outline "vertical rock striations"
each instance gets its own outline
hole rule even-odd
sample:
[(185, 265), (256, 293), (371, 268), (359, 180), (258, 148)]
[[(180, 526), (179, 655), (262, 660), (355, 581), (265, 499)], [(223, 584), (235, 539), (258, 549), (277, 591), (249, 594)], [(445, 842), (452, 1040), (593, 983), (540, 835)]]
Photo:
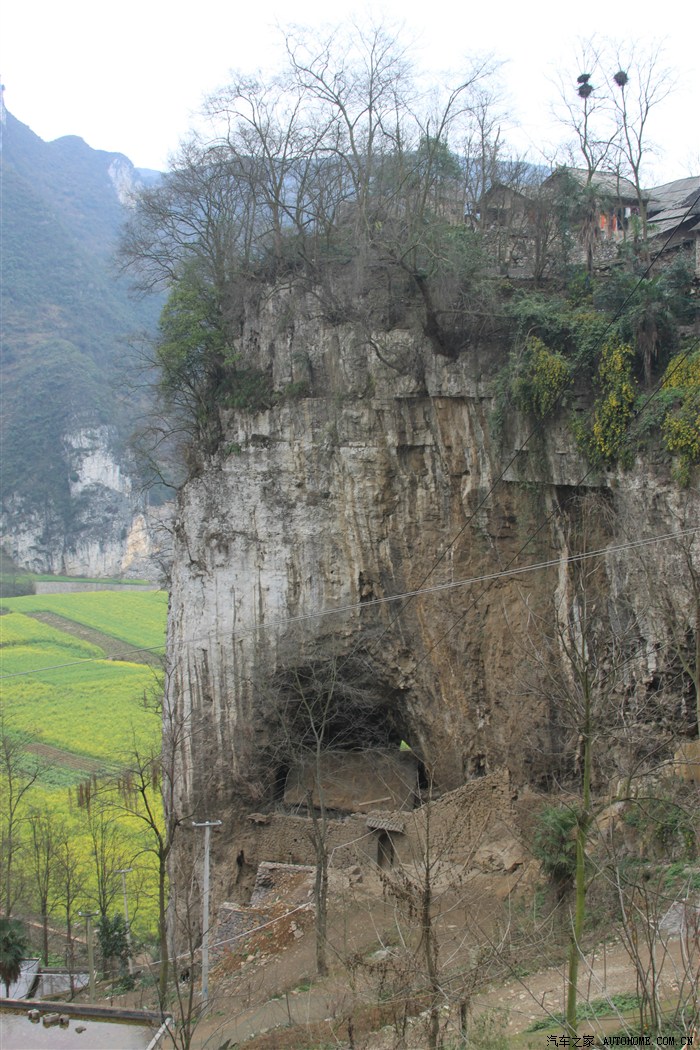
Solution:
[[(331, 661), (340, 678), (364, 667), (363, 688), (377, 712), (377, 740), (357, 716), (357, 739), (346, 733), (346, 745), (359, 748), (406, 740), (439, 790), (447, 790), (502, 764), (520, 781), (545, 781), (549, 773), (540, 755), (541, 734), (549, 732), (546, 700), (538, 704), (526, 682), (532, 671), (533, 615), (547, 617), (568, 598), (566, 557), (575, 495), (598, 489), (609, 512), (596, 520), (592, 546), (608, 546), (675, 528), (683, 515), (700, 521), (697, 493), (679, 494), (663, 471), (641, 463), (626, 473), (590, 474), (562, 425), (555, 425), (507, 465), (523, 441), (513, 420), (501, 442), (490, 429), (491, 379), (499, 364), (497, 349), (477, 346), (453, 360), (435, 356), (420, 333), (407, 328), (375, 336), (322, 320), (313, 297), (278, 290), (245, 319), (239, 351), (272, 378), (274, 405), (230, 415), (224, 447), (183, 487), (177, 517), (169, 635), (169, 707), (186, 731), (178, 759), (183, 811), (222, 815), (271, 804), (280, 773), (271, 762), (268, 717), (274, 681), (301, 661)], [(637, 654), (627, 676), (630, 691), (652, 680), (664, 629), (654, 618), (642, 584), (643, 570), (631, 555), (610, 553), (603, 561), (610, 596), (623, 594)], [(516, 564), (551, 563), (546, 568), (381, 604), (390, 596), (496, 574)], [(654, 554), (660, 574), (671, 564), (668, 545), (659, 544)]]

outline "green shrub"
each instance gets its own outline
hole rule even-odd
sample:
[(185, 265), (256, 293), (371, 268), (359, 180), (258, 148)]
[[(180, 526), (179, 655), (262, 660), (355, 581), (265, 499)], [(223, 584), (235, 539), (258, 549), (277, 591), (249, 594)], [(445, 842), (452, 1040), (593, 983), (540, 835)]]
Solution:
[(636, 804), (627, 808), (624, 819), (627, 825), (636, 829), (649, 846), (654, 846), (661, 857), (668, 860), (693, 860), (697, 852), (697, 840), (695, 823), (692, 816), (686, 807), (671, 799), (659, 798), (639, 799)]
[(111, 962), (117, 963), (121, 976), (126, 975), (128, 960), (131, 954), (128, 938), (127, 924), (123, 916), (115, 913), (111, 919), (106, 915), (100, 916), (97, 925), (97, 934), (103, 961), (107, 965)]
[(510, 383), (514, 402), (522, 410), (530, 413), (540, 419), (547, 417), (558, 405), (562, 396), (571, 383), (572, 375), (570, 366), (561, 353), (550, 350), (541, 339), (532, 335), (528, 340)]
[(507, 1029), (509, 1015), (507, 1011), (496, 1009), (488, 1009), (475, 1017), (470, 1025), (469, 1038), (469, 1044), (473, 1050), (508, 1050), (509, 1044)]
[(515, 299), (509, 306), (507, 312), (513, 322), (516, 340), (520, 342), (536, 337), (554, 352), (560, 353), (578, 365), (591, 365), (595, 360), (610, 323), (610, 318), (607, 313), (596, 308), (586, 299), (581, 299), (576, 302), (567, 301), (548, 295), (529, 293)]
[(576, 865), (576, 841), (575, 834), (578, 823), (578, 813), (575, 808), (564, 806), (551, 806), (543, 809), (538, 818), (533, 844), (533, 854), (540, 862), (544, 873), (553, 881), (559, 892), (563, 892), (573, 881)]
[(634, 352), (632, 347), (617, 340), (611, 340), (603, 348), (598, 369), (598, 382), (601, 393), (594, 407), (591, 427), (581, 428), (578, 435), (579, 444), (592, 462), (601, 464), (619, 461), (626, 464), (630, 454), (628, 438), (628, 429), (633, 418), (636, 386), (632, 371)]
[(33, 577), (22, 570), (14, 561), (10, 555), (5, 549), (0, 547), (0, 597), (10, 597), (33, 594), (35, 589)]
[[(627, 1012), (638, 1009), (640, 1001), (638, 996), (633, 993), (621, 993), (612, 996), (578, 1004), (578, 1020), (588, 1020)], [(565, 1014), (557, 1012), (546, 1017), (535, 1020), (526, 1030), (529, 1034), (557, 1026), (564, 1026), (566, 1022)]]
[(688, 484), (692, 467), (700, 461), (700, 349), (691, 354), (675, 356), (669, 363), (662, 382), (662, 392), (671, 402), (662, 426), (662, 434), (667, 450), (677, 458), (676, 476), (682, 484)]
[(250, 410), (254, 411), (261, 410), (271, 407), (275, 400), (272, 390), (269, 376), (263, 371), (257, 369), (237, 367), (232, 359), (228, 362), (226, 376), (221, 385), (220, 402), (224, 407)]

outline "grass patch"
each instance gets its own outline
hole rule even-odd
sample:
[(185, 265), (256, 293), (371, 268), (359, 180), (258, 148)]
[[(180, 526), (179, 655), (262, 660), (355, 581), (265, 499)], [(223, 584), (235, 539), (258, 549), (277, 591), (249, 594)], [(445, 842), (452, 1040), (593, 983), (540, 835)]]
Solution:
[[(623, 1013), (638, 1009), (639, 1005), (639, 997), (632, 993), (622, 993), (612, 996), (578, 1004), (577, 1015), (579, 1021), (589, 1020)], [(554, 1027), (560, 1027), (566, 1024), (565, 1014), (557, 1012), (535, 1021), (526, 1029), (527, 1033), (539, 1032)]]
[(39, 612), (53, 613), (73, 622), (92, 628), (136, 648), (161, 646), (164, 642), (168, 598), (166, 593), (161, 591), (127, 592), (100, 591), (65, 594), (29, 595), (2, 601), (6, 609), (28, 615)]

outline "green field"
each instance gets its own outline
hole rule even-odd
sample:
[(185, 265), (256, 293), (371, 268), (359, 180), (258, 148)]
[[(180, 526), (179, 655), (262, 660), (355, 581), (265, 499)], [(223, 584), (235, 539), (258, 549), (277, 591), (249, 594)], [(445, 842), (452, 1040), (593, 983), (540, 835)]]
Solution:
[(32, 573), (27, 575), (32, 581), (43, 582), (93, 583), (102, 585), (107, 584), (127, 584), (131, 586), (149, 586), (151, 581), (138, 579), (74, 577), (45, 573)]
[[(107, 659), (101, 647), (79, 636), (85, 626), (133, 648), (163, 645), (168, 596), (158, 592), (103, 592), (17, 597), (3, 601), (4, 614), (0, 616), (0, 669), (2, 693), (2, 730), (5, 737), (22, 745), (22, 776), (40, 775), (26, 794), (26, 835), (33, 810), (48, 811), (55, 822), (68, 828), (83, 857), (88, 888), (91, 877), (91, 845), (87, 827), (88, 813), (78, 805), (79, 785), (90, 784), (109, 818), (118, 829), (121, 853), (118, 866), (134, 866), (133, 881), (142, 887), (134, 928), (144, 936), (155, 928), (153, 859), (141, 852), (150, 843), (137, 819), (125, 813), (123, 803), (114, 785), (115, 777), (128, 766), (135, 747), (143, 754), (159, 749), (160, 719), (153, 706), (144, 704), (144, 697), (158, 690), (158, 672), (144, 663)], [(47, 612), (64, 618), (65, 630), (40, 622), (30, 614)], [(70, 623), (76, 624), (76, 634), (70, 634)]]
[(70, 594), (29, 595), (3, 600), (3, 607), (12, 611), (30, 615), (43, 612), (61, 616), (70, 621), (92, 628), (123, 642), (134, 648), (163, 646), (167, 613), (167, 594), (159, 591), (136, 592), (126, 591), (96, 591)]
[(157, 684), (153, 671), (142, 664), (104, 660), (100, 649), (19, 613), (10, 613), (0, 617), (0, 674), (19, 676), (3, 681), (5, 730), (22, 733), (42, 743), (93, 759), (99, 759), (110, 767), (124, 763), (135, 740), (141, 748), (149, 743), (158, 727), (144, 710), (142, 696)]

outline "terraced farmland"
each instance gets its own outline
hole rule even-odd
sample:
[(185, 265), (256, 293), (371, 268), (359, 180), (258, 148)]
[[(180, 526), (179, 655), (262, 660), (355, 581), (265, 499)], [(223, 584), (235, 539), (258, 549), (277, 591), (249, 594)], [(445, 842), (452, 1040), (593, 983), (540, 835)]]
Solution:
[[(159, 592), (115, 592), (103, 591), (3, 599), (0, 620), (0, 674), (2, 678), (2, 735), (21, 746), (23, 775), (39, 775), (26, 795), (27, 815), (33, 810), (49, 812), (57, 825), (68, 827), (83, 856), (88, 884), (91, 876), (91, 847), (84, 809), (77, 804), (87, 784), (110, 804), (109, 817), (118, 825), (124, 864), (135, 865), (142, 890), (134, 927), (144, 933), (155, 927), (151, 896), (153, 873), (147, 856), (138, 856), (144, 846), (142, 826), (117, 804), (116, 789), (109, 786), (128, 763), (135, 746), (144, 754), (159, 748), (160, 720), (152, 706), (144, 705), (144, 697), (159, 688), (158, 669), (143, 662), (149, 655), (131, 651), (145, 646), (152, 649), (164, 644), (167, 596)], [(114, 659), (115, 654), (130, 651), (131, 660)]]
[(88, 627), (125, 643), (125, 648), (161, 647), (164, 642), (165, 622), (167, 614), (167, 594), (161, 591), (129, 592), (107, 591), (97, 591), (67, 594), (30, 595), (4, 600), (3, 607), (31, 616), (38, 613), (47, 613), (57, 615), (70, 622)]

